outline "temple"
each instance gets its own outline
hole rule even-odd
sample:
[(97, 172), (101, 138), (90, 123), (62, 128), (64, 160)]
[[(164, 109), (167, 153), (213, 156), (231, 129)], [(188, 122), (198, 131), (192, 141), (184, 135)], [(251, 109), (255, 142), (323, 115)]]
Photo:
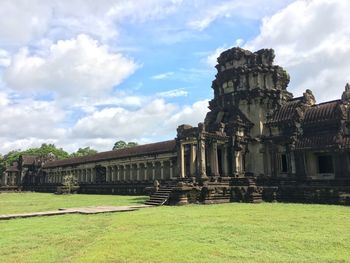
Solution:
[(155, 205), (170, 204), (237, 202), (281, 201), (345, 204), (350, 204), (350, 87), (348, 83), (340, 99), (317, 104), (311, 90), (306, 90), (301, 97), (295, 97), (287, 90), (289, 75), (282, 67), (273, 64), (274, 52), (271, 48), (252, 52), (239, 48), (232, 48), (222, 53), (217, 60), (217, 73), (212, 84), (214, 97), (209, 103), (209, 110), (203, 122), (194, 127), (187, 125), (179, 125), (175, 139), (167, 141), (61, 160), (55, 160), (55, 156), (23, 156), (3, 173), (1, 184), (3, 189), (17, 188), (25, 190), (49, 192), (55, 192), (65, 175), (73, 175), (78, 179), (80, 193), (111, 194), (141, 194), (150, 193), (152, 198), (146, 203)]

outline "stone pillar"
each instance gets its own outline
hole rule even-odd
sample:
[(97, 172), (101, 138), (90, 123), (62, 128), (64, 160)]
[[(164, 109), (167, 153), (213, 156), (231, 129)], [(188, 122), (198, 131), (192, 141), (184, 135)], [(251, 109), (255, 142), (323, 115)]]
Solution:
[(291, 164), (291, 172), (294, 176), (296, 172), (295, 162), (295, 158), (294, 151), (292, 151), (290, 152)]
[(179, 176), (180, 178), (184, 178), (185, 176), (185, 167), (184, 150), (184, 146), (181, 142), (180, 144), (178, 154), (178, 160), (179, 172)]
[(93, 168), (91, 168), (91, 183), (94, 183), (95, 181), (95, 175), (96, 177), (95, 173), (95, 169)]
[(203, 178), (207, 178), (206, 171), (206, 150), (205, 141), (203, 138), (199, 138), (198, 143), (198, 149), (197, 164), (198, 168), (197, 169), (199, 177), (203, 179)]
[(136, 163), (136, 180), (139, 181), (140, 181), (140, 163)]
[(123, 181), (126, 181), (126, 165), (122, 165), (123, 167), (122, 177)]
[(174, 178), (173, 177), (173, 164), (172, 160), (169, 160), (169, 171), (170, 179)]
[(5, 172), (3, 173), (4, 179), (3, 178), (4, 185), (7, 185), (8, 184), (8, 180), (7, 179), (8, 175), (7, 172)]
[(164, 161), (160, 161), (160, 166), (161, 176), (161, 180), (165, 179), (164, 178)]
[(115, 166), (116, 180), (117, 182), (121, 181), (120, 178), (120, 169), (119, 165), (117, 165)]
[(222, 157), (221, 155), (222, 161), (223, 175), (226, 176), (230, 175), (229, 174), (228, 163), (228, 150), (226, 146), (224, 146), (222, 150)]
[(155, 170), (156, 166), (155, 168), (155, 163), (156, 162), (152, 161), (152, 180), (155, 180)]
[(196, 177), (196, 161), (197, 145), (195, 144), (191, 144), (190, 147), (190, 176), (194, 177), (195, 175)]
[(148, 177), (148, 166), (146, 161), (144, 164), (144, 179), (146, 182), (149, 178)]
[(218, 167), (218, 163), (217, 146), (217, 142), (215, 141), (213, 141), (211, 147), (211, 171), (212, 175), (217, 176), (219, 175)]

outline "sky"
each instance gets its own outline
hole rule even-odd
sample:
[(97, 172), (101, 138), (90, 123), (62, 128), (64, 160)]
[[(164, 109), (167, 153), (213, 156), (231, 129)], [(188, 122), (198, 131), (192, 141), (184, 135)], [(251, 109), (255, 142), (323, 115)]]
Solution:
[(312, 90), (318, 102), (339, 99), (346, 83), (350, 81), (350, 26), (349, 19), (350, 1), (342, 0), (134, 0), (0, 0), (0, 153), (5, 154), (11, 150), (39, 147), (43, 143), (52, 143), (70, 152), (89, 146), (100, 151), (111, 150), (117, 140), (135, 141), (141, 144), (171, 139), (175, 138), (177, 126), (184, 123), (196, 126), (206, 116), (208, 101), (214, 96), (210, 85), (215, 76), (216, 59), (223, 50), (236, 46), (255, 51), (264, 48), (273, 48), (276, 54), (275, 63), (285, 68), (292, 78), (288, 88), (296, 96), (300, 96), (307, 88)]

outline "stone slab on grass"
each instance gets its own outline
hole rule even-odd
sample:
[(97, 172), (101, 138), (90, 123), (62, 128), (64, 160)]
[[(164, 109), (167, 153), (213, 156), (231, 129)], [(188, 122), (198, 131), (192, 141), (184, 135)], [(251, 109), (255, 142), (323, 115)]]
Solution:
[(102, 213), (121, 212), (125, 212), (139, 210), (137, 209), (149, 207), (151, 206), (143, 205), (137, 205), (135, 206), (100, 206), (92, 207), (70, 208), (61, 208), (58, 210), (54, 211), (34, 212), (30, 213), (10, 214), (0, 215), (0, 220), (6, 220), (20, 218), (25, 218), (43, 216), (49, 216), (69, 214), (95, 214)]

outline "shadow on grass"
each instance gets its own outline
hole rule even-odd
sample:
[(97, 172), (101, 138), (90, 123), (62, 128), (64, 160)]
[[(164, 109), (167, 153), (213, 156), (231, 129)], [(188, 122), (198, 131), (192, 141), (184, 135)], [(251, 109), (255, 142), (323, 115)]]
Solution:
[(141, 197), (138, 197), (132, 198), (132, 203), (141, 204), (143, 204), (147, 199), (148, 201), (149, 197), (145, 196)]

